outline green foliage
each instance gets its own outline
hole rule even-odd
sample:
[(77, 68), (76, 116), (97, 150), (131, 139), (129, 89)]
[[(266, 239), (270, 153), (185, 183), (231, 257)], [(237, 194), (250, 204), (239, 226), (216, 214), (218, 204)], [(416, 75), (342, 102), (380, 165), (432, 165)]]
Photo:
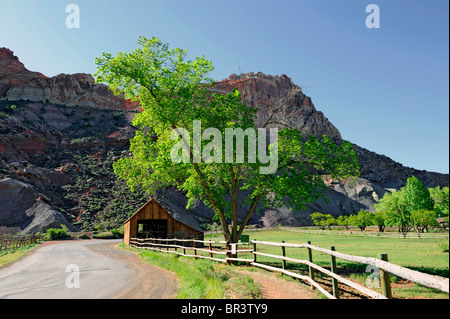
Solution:
[(375, 206), (377, 213), (384, 213), (386, 226), (397, 226), (399, 230), (404, 233), (408, 232), (412, 228), (411, 219), (411, 214), (409, 208), (404, 199), (403, 192), (401, 191), (390, 193), (386, 193), (382, 199)]
[(428, 227), (431, 226), (438, 226), (438, 223), (436, 221), (436, 214), (434, 211), (430, 210), (417, 210), (411, 212), (411, 218), (413, 227), (415, 228), (417, 232), (424, 232), (426, 229), (428, 232)]
[(373, 224), (377, 226), (378, 226), (379, 232), (384, 232), (386, 224), (386, 217), (384, 212), (382, 211), (377, 212), (373, 213)]
[(311, 217), (313, 221), (316, 226), (320, 226), (318, 227), (323, 230), (328, 227), (332, 225), (337, 223), (336, 219), (330, 214), (324, 214), (317, 212), (315, 212), (311, 214)]
[(413, 228), (418, 232), (423, 232), (431, 226), (437, 226), (436, 217), (448, 214), (448, 187), (442, 189), (439, 187), (427, 189), (421, 181), (413, 176), (407, 179), (406, 186), (395, 192), (386, 194), (375, 207), (378, 214), (382, 214), (385, 221), (385, 225), (398, 227), (400, 231), (404, 233)]
[[(151, 194), (163, 186), (175, 186), (189, 197), (188, 206), (200, 200), (212, 208), (220, 221), (225, 238), (232, 242), (237, 242), (257, 204), (272, 207), (286, 204), (295, 209), (303, 209), (307, 203), (325, 197), (324, 192), (326, 188), (321, 176), (327, 174), (333, 177), (347, 177), (359, 174), (359, 166), (356, 155), (350, 143), (345, 141), (338, 145), (325, 136), (320, 139), (313, 137), (305, 140), (299, 131), (285, 128), (279, 132), (277, 141), (272, 141), (268, 148), (273, 153), (278, 152), (278, 170), (276, 174), (259, 174), (263, 166), (247, 153), (240, 162), (235, 164), (236, 150), (231, 154), (227, 154), (224, 143), (208, 150), (211, 157), (223, 159), (222, 154), (232, 161), (194, 161), (199, 149), (189, 144), (187, 152), (188, 162), (174, 163), (171, 151), (177, 143), (186, 144), (194, 139), (194, 121), (201, 120), (202, 128), (214, 128), (221, 141), (225, 141), (225, 132), (230, 129), (255, 130), (256, 108), (242, 103), (240, 93), (236, 90), (230, 94), (217, 94), (209, 91), (214, 81), (207, 76), (213, 69), (211, 62), (202, 56), (188, 61), (186, 51), (178, 48), (172, 49), (158, 39), (140, 37), (138, 43), (141, 47), (130, 53), (121, 52), (115, 57), (106, 52), (96, 59), (97, 68), (96, 81), (106, 82), (115, 93), (124, 93), (125, 97), (140, 101), (144, 111), (137, 114), (133, 122), (138, 129), (130, 147), (134, 157), (121, 159), (114, 163), (114, 171), (133, 190), (141, 188)], [(243, 222), (238, 226), (237, 212), (239, 202), (243, 202), (248, 210)], [(179, 132), (179, 128), (184, 128), (188, 132), (181, 142), (171, 139), (172, 133)], [(197, 139), (201, 150), (211, 142)], [(231, 195), (231, 200), (226, 200), (226, 195)], [(246, 140), (244, 149), (248, 149)]]
[(362, 210), (357, 213), (358, 214), (352, 215), (350, 217), (350, 221), (351, 225), (353, 225), (359, 227), (361, 231), (364, 231), (367, 226), (370, 226), (374, 224), (374, 213)]
[(410, 211), (425, 210), (432, 210), (434, 207), (434, 202), (430, 195), (430, 192), (419, 179), (414, 176), (407, 179), (406, 186), (402, 189), (405, 202), (408, 206)]
[(71, 236), (70, 232), (68, 230), (67, 226), (61, 224), (61, 228), (51, 228), (47, 229), (45, 234), (44, 235), (44, 240), (48, 241), (49, 240), (58, 240), (69, 239)]
[(445, 187), (441, 188), (438, 186), (434, 187), (436, 188), (431, 188), (429, 189), (430, 193), (431, 196), (434, 201), (434, 210), (436, 213), (438, 217), (442, 217), (449, 216), (449, 187)]

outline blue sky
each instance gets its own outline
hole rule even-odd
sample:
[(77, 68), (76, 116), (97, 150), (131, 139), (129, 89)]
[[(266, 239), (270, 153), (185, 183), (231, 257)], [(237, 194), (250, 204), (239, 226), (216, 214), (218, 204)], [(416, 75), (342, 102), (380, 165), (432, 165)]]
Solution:
[[(445, 0), (310, 0), (248, 1), (164, 0), (158, 1), (129, 0), (125, 1), (103, 0), (0, 0), (0, 47), (9, 47), (30, 70), (53, 76), (60, 73), (95, 73), (94, 59), (103, 52), (131, 51), (135, 48), (138, 36), (156, 36), (173, 46), (187, 49), (192, 56), (205, 55), (215, 67), (212, 77), (219, 81), (232, 73), (259, 71), (273, 75), (286, 74), (312, 98), (315, 105), (340, 131), (343, 138), (375, 152), (386, 155), (406, 166), (444, 173), (449, 173), (449, 2)], [(366, 16), (365, 7), (373, 2), (380, 7), (380, 29), (368, 29), (365, 24)], [(76, 3), (80, 9), (80, 29), (68, 29), (65, 24), (67, 4)]]

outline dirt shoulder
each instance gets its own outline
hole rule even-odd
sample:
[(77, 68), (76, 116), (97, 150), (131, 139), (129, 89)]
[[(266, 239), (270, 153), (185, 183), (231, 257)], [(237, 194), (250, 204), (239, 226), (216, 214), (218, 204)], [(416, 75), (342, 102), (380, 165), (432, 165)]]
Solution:
[(259, 271), (237, 270), (241, 273), (252, 277), (254, 281), (258, 283), (261, 287), (262, 299), (317, 299), (318, 297), (314, 291), (310, 290), (307, 286), (295, 281), (288, 281), (281, 278), (281, 275), (267, 272), (263, 271)]

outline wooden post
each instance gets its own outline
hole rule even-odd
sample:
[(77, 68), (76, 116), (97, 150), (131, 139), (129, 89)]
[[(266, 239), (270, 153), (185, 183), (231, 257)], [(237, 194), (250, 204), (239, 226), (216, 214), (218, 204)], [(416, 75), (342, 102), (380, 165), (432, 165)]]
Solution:
[[(381, 269), (379, 269), (380, 275), (380, 281), (382, 290), (382, 294), (389, 299), (392, 299), (392, 294), (390, 276), (389, 272), (387, 272)], [(388, 260), (388, 255), (384, 253), (380, 254), (379, 255), (379, 259), (380, 259), (387, 262)]]
[[(253, 262), (256, 263), (257, 261), (257, 255), (255, 254), (253, 254), (254, 258), (253, 256)], [(256, 251), (256, 243), (254, 242), (253, 245), (253, 249), (255, 253)], [(257, 240), (255, 239), (254, 239), (255, 241)]]
[(197, 256), (196, 243), (194, 239), (193, 244), (194, 250), (195, 260), (199, 259), (198, 258)]
[[(339, 299), (339, 295), (338, 282), (336, 278), (332, 277), (332, 286), (333, 296), (337, 299)], [(332, 272), (337, 274), (336, 257), (332, 255), (331, 256), (331, 270)], [(335, 247), (331, 245), (330, 250), (335, 251)]]
[[(226, 249), (227, 253), (226, 254), (227, 258), (231, 258), (231, 251), (230, 253), (231, 248), (230, 244), (227, 240), (226, 245)], [(230, 265), (232, 264), (231, 260), (227, 260), (227, 264)]]
[(209, 243), (210, 257), (213, 258), (213, 257), (212, 242), (211, 244), (211, 242)]
[(186, 255), (185, 242), (183, 239), (183, 255), (185, 256)]
[[(282, 256), (285, 257), (286, 257), (286, 247), (284, 246), (282, 246)], [(286, 269), (286, 260), (283, 259), (282, 262), (282, 268), (285, 269)], [(285, 242), (286, 241), (282, 241), (283, 245)]]
[[(309, 276), (313, 281), (314, 279), (314, 269), (310, 266), (308, 266), (309, 272)], [(311, 248), (307, 248), (308, 250), (308, 256), (309, 262), (313, 263), (312, 253), (312, 249)], [(311, 245), (311, 241), (307, 241), (307, 244)], [(311, 287), (314, 291), (315, 288), (312, 284)]]

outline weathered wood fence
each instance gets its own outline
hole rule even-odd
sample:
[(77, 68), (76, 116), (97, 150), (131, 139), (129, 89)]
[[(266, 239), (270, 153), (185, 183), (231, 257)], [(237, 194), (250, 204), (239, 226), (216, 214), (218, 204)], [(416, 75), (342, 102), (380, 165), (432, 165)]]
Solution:
[(21, 247), (29, 245), (37, 242), (41, 239), (41, 235), (3, 235), (5, 236), (0, 236), (0, 252), (3, 251), (17, 249)]
[[(225, 241), (205, 241), (189, 239), (145, 239), (131, 238), (130, 245), (134, 247), (169, 253), (173, 253), (184, 256), (196, 258), (202, 258), (220, 262), (241, 262), (248, 263), (253, 266), (281, 273), (310, 283), (311, 287), (316, 288), (327, 297), (331, 299), (339, 298), (338, 282), (350, 287), (373, 299), (392, 299), (390, 284), (390, 273), (421, 285), (449, 293), (449, 279), (442, 277), (427, 274), (405, 268), (388, 262), (386, 254), (380, 254), (378, 258), (354, 256), (337, 252), (334, 247), (327, 249), (314, 246), (309, 242), (305, 244), (297, 244), (260, 241), (254, 240), (248, 243), (231, 244)], [(382, 294), (345, 278), (337, 274), (336, 258), (352, 262), (375, 266), (379, 271)], [(308, 255), (308, 260), (295, 259), (286, 256), (286, 247), (307, 249)], [(313, 251), (330, 255), (330, 270), (313, 263)], [(316, 270), (330, 277), (332, 281), (332, 289), (331, 293), (322, 286), (315, 278)], [(286, 262), (308, 265), (309, 275), (303, 275), (286, 269)], [(258, 261), (258, 256), (272, 258), (281, 261), (281, 267), (275, 267)], [(281, 248), (281, 255), (268, 254), (260, 251), (260, 246), (273, 246)], [(251, 254), (250, 258), (241, 258), (243, 254)]]

